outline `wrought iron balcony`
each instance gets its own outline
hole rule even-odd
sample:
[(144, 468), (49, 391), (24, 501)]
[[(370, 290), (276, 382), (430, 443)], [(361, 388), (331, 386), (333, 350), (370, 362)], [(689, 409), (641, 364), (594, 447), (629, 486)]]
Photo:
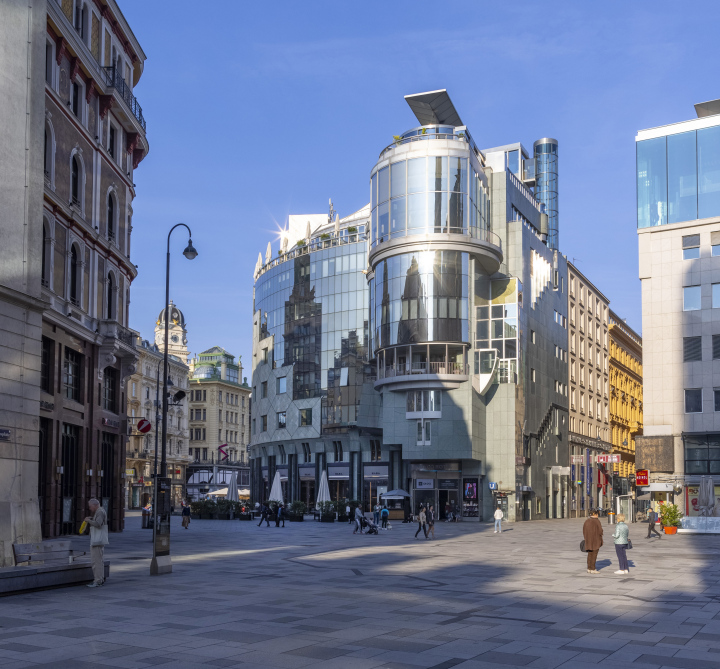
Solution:
[(142, 109), (133, 93), (131, 88), (127, 83), (115, 66), (107, 66), (102, 68), (107, 86), (114, 87), (144, 131), (146, 131), (146, 123), (142, 113)]

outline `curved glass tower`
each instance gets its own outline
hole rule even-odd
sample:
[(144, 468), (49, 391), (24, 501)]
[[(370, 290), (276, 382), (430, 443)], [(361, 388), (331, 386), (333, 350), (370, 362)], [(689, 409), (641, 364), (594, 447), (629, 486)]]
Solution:
[(468, 379), (468, 356), (471, 346), (469, 327), (471, 275), (478, 270), (487, 275), (497, 271), (502, 260), (500, 238), (490, 230), (489, 184), (483, 169), (483, 156), (475, 147), (465, 128), (431, 124), (409, 130), (383, 151), (371, 172), (370, 289), (370, 336), (373, 355), (377, 361), (378, 375), (376, 387), (395, 383), (395, 388), (428, 387), (428, 382), (437, 381), (437, 387), (454, 387)]
[(558, 191), (558, 140), (550, 138), (544, 138), (534, 142), (534, 150), (536, 181), (535, 198), (545, 205), (548, 218), (548, 233), (547, 244), (550, 249), (559, 249)]

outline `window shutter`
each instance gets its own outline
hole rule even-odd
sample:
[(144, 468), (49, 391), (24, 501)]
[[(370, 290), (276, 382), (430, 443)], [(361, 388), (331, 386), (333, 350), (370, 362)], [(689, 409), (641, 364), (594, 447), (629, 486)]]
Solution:
[(684, 351), (684, 362), (697, 361), (702, 361), (702, 338), (698, 336), (699, 337), (683, 337)]
[(683, 249), (693, 248), (700, 246), (700, 235), (698, 234), (693, 235), (683, 236), (682, 239)]

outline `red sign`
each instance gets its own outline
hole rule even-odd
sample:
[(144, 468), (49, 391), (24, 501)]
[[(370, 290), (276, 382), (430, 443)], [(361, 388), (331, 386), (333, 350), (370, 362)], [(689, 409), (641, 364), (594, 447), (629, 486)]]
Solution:
[(137, 424), (137, 430), (141, 433), (145, 433), (149, 432), (152, 428), (152, 424), (146, 419), (141, 419)]
[(649, 470), (636, 470), (636, 486), (649, 486)]
[(606, 464), (611, 463), (621, 463), (621, 458), (620, 454), (598, 454), (597, 457), (597, 462)]

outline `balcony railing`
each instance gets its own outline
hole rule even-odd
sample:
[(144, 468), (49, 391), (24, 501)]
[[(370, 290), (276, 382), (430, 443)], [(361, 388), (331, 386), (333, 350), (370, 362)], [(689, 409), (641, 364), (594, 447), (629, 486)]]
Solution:
[(142, 109), (132, 91), (132, 90), (115, 66), (107, 66), (102, 68), (107, 86), (114, 87), (144, 131), (146, 131), (146, 123), (142, 113)]
[(380, 368), (379, 378), (381, 379), (422, 374), (439, 375), (462, 375), (467, 376), (469, 373), (468, 365), (462, 363), (452, 362), (414, 362), (412, 363), (385, 366)]
[(136, 346), (136, 337), (128, 330), (127, 330), (116, 321), (112, 320), (104, 320), (100, 322), (100, 334), (106, 337), (115, 337), (124, 344), (134, 349)]
[(243, 460), (234, 460), (228, 459), (224, 460), (212, 458), (208, 459), (191, 459), (188, 463), (189, 466), (206, 465), (235, 466), (249, 466), (249, 461)]

